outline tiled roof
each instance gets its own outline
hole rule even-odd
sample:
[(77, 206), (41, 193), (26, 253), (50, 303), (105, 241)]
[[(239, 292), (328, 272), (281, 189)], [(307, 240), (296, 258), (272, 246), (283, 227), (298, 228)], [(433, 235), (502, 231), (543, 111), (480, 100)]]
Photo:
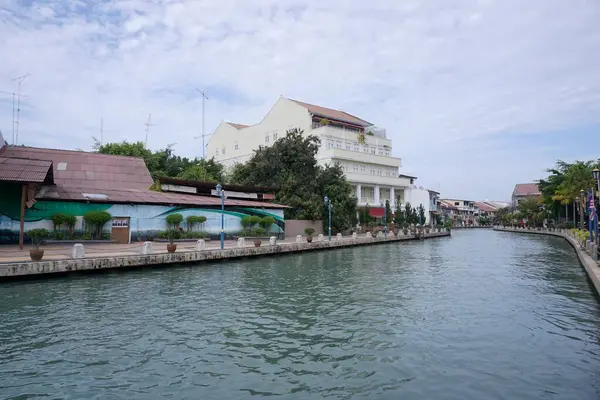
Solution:
[(51, 161), (28, 159), (14, 158), (0, 157), (0, 181), (19, 182), (25, 182), (42, 183), (46, 181), (46, 183), (52, 183), (52, 173), (51, 169), (52, 165)]
[[(202, 196), (190, 194), (134, 189), (107, 189), (85, 190), (76, 187), (58, 186), (47, 186), (45, 191), (40, 191), (36, 197), (37, 199), (80, 201), (98, 202), (150, 204), (169, 204), (203, 206), (220, 206), (221, 202), (220, 198), (215, 196)], [(225, 206), (232, 206), (266, 208), (275, 208), (279, 209), (288, 207), (282, 205), (266, 202), (231, 199), (225, 199)]]
[(441, 207), (445, 208), (454, 209), (458, 209), (457, 207), (452, 204), (448, 202), (443, 200), (439, 200), (438, 203)]
[(526, 183), (524, 184), (517, 184), (515, 185), (514, 194), (518, 196), (540, 195), (541, 193), (537, 184), (533, 183)]
[(53, 165), (54, 182), (59, 186), (98, 190), (103, 189), (134, 189), (143, 190), (147, 189), (152, 185), (153, 181), (143, 159), (139, 158), (77, 151), (8, 146), (2, 154), (4, 157), (51, 161)]
[(248, 127), (248, 125), (240, 124), (229, 122), (228, 123), (228, 124), (239, 130), (240, 129), (242, 129)]
[(494, 212), (498, 209), (486, 203), (482, 202), (475, 202), (474, 205), (480, 210), (486, 212)]
[(374, 125), (370, 123), (346, 112), (340, 110), (336, 110), (324, 107), (302, 102), (292, 99), (288, 99), (306, 108), (308, 111), (316, 116), (322, 117), (349, 123), (364, 127)]

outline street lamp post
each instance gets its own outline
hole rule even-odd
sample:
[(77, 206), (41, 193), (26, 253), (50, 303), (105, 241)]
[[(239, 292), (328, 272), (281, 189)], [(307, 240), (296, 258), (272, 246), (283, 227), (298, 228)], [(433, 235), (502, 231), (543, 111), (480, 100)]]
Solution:
[(582, 188), (580, 191), (580, 196), (581, 198), (579, 202), (580, 208), (580, 229), (585, 229), (585, 221), (584, 223), (585, 215), (586, 202), (585, 199), (585, 192)]
[(384, 236), (386, 240), (387, 238), (387, 208), (382, 202), (381, 205), (384, 209)]
[(331, 209), (332, 207), (330, 199), (329, 200), (328, 196), (324, 196), (324, 201), (325, 205), (328, 209), (328, 240), (331, 241)]
[(221, 221), (220, 242), (220, 248), (224, 250), (224, 204), (225, 192), (222, 188), (222, 186), (219, 182), (216, 187), (217, 194), (221, 199)]
[[(600, 169), (596, 168), (592, 171), (592, 174), (593, 178), (596, 182), (597, 190), (597, 195), (599, 199), (599, 205), (600, 203)], [(600, 241), (598, 237), (599, 230), (598, 223), (599, 218), (598, 217), (598, 211), (600, 211), (596, 208), (594, 209), (595, 219), (595, 242), (596, 246), (600, 245)], [(594, 205), (595, 207), (595, 202), (593, 192), (592, 195), (592, 200), (594, 201)]]

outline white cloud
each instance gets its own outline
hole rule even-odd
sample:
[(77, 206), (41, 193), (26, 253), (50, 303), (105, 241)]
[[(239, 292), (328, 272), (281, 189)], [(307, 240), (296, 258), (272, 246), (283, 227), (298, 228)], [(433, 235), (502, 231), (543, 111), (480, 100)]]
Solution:
[[(25, 7), (18, 0), (10, 0), (0, 10), (0, 87), (3, 92), (16, 90), (11, 78), (30, 72), (22, 91), (30, 96), (22, 108), (20, 134), (23, 143), (40, 146), (89, 148), (92, 135), (99, 136), (99, 119), (104, 116), (105, 140), (143, 140), (147, 113), (154, 115), (149, 144), (156, 148), (175, 142), (178, 153), (191, 156), (202, 154), (199, 142), (193, 139), (201, 131), (200, 100), (194, 88), (212, 88), (207, 104), (206, 131), (212, 131), (222, 119), (248, 123), (259, 122), (280, 94), (352, 112), (387, 129), (394, 142), (394, 154), (404, 158), (405, 168), (427, 186), (440, 182), (442, 191), (452, 196), (507, 197), (513, 183), (534, 177), (557, 157), (506, 148), (485, 147), (485, 142), (505, 133), (540, 133), (571, 129), (598, 124), (600, 116), (600, 29), (600, 4), (589, 1), (536, 0), (476, 1), (316, 1), (234, 0), (174, 1), (116, 0), (100, 3), (47, 1), (44, 6)], [(2, 95), (0, 99), (0, 128), (10, 137), (12, 114), (10, 96)], [(485, 178), (498, 176), (493, 186)]]

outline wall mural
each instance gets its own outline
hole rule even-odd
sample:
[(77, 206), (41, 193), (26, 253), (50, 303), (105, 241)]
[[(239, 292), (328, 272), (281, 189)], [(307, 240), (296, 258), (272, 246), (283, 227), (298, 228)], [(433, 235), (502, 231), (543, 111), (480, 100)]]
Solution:
[[(75, 231), (81, 231), (85, 229), (82, 216), (87, 212), (93, 210), (104, 210), (108, 212), (114, 217), (130, 217), (131, 240), (135, 241), (154, 232), (167, 230), (166, 218), (168, 214), (179, 213), (183, 215), (184, 221), (182, 225), (185, 230), (185, 220), (187, 216), (205, 216), (207, 220), (201, 228), (207, 234), (220, 234), (221, 218), (221, 209), (209, 207), (198, 208), (179, 206), (144, 205), (136, 204), (108, 204), (77, 202), (65, 202), (40, 200), (31, 208), (26, 210), (25, 217), (25, 230), (40, 228), (53, 229), (51, 218), (56, 212), (78, 216)], [(277, 221), (270, 227), (269, 234), (283, 234), (285, 229), (283, 210), (239, 207), (226, 207), (224, 214), (224, 229), (226, 234), (235, 234), (242, 231), (241, 218), (248, 215), (255, 215), (260, 217), (271, 216)], [(13, 243), (18, 240), (19, 230), (19, 217), (18, 207), (0, 207), (0, 243)], [(104, 230), (109, 233), (112, 227), (110, 222), (105, 225)]]

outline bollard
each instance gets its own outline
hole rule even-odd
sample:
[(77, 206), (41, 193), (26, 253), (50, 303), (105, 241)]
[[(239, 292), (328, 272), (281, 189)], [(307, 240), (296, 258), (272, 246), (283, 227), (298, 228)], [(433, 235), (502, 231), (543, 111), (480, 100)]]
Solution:
[(78, 243), (74, 245), (72, 251), (72, 258), (77, 259), (84, 258), (85, 256), (85, 252), (83, 244), (79, 243)]
[(319, 234), (317, 238), (317, 241), (320, 242), (324, 240), (324, 236), (323, 234)]
[(393, 231), (389, 231), (391, 232), (388, 232), (388, 238), (391, 239), (395, 239), (396, 237)]
[(365, 237), (368, 238), (372, 238), (372, 236), (371, 232), (366, 232)]
[(269, 240), (269, 244), (272, 246), (275, 246), (277, 241), (277, 237), (275, 236), (271, 236)]
[(376, 238), (381, 239), (383, 239), (385, 236), (383, 232), (381, 231), (379, 231), (376, 236)]
[(341, 239), (343, 238), (341, 233), (338, 233), (336, 236), (337, 240), (339, 241), (343, 240)]
[(153, 243), (149, 241), (147, 241), (143, 243), (142, 249), (141, 253), (146, 255), (148, 254), (152, 254), (153, 250)]
[(302, 243), (303, 241), (302, 235), (297, 235), (296, 238), (296, 243)]
[(244, 247), (245, 245), (245, 238), (238, 238), (237, 243), (237, 247), (240, 248)]
[(196, 251), (200, 251), (205, 250), (205, 241), (202, 239), (198, 239), (196, 243)]
[(352, 234), (352, 239), (357, 239), (357, 234), (358, 233), (354, 232)]

